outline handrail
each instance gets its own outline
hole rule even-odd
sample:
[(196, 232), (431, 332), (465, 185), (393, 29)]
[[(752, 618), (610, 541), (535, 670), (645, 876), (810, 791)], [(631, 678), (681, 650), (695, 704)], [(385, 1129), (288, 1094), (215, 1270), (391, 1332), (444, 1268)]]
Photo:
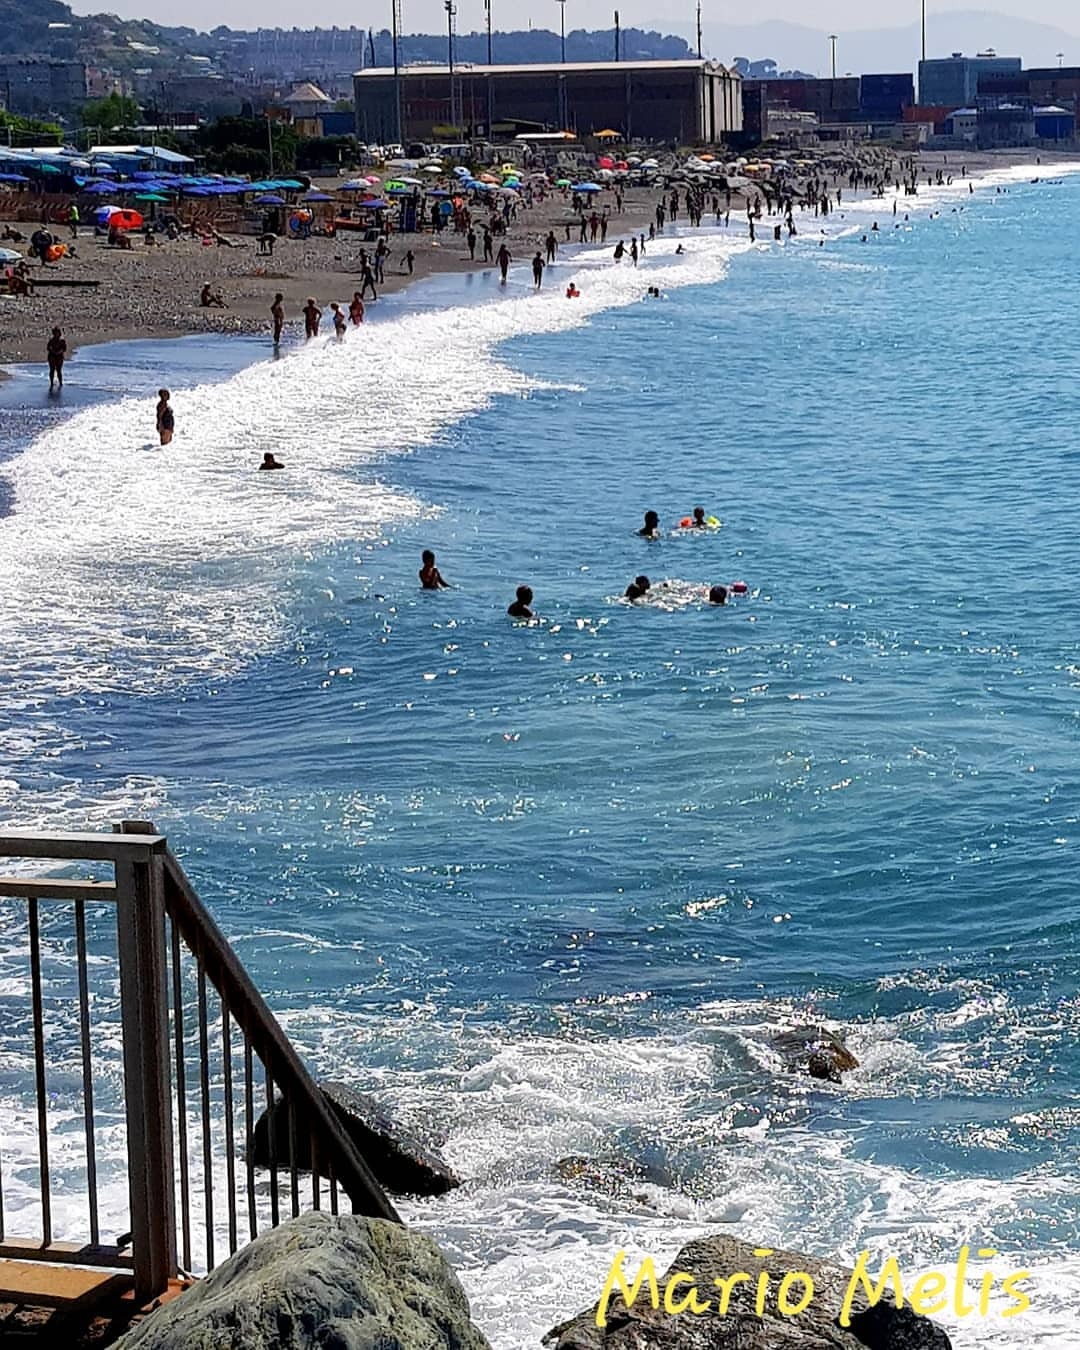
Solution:
[[(108, 1265), (130, 1269), (137, 1298), (154, 1298), (181, 1271), (213, 1268), (225, 1228), (229, 1250), (301, 1207), (298, 1171), (311, 1173), (310, 1207), (337, 1211), (339, 1189), (356, 1213), (400, 1223), (401, 1219), (162, 836), (149, 821), (125, 821), (110, 834), (0, 832), (0, 857), (107, 864), (106, 879), (90, 881), (56, 875), (0, 876), (0, 903), (25, 902), (29, 981), (14, 1023), (33, 1057), (32, 1098), (37, 1141), (39, 1230), (16, 1236), (35, 1210), (22, 1207), (16, 1216), (5, 1206), (4, 1173), (11, 1165), (0, 1140), (0, 1258), (30, 1254), (39, 1261)], [(52, 1136), (50, 1077), (69, 1073), (76, 1057), (81, 1067), (81, 1119), (77, 1127), (85, 1145), (86, 1229), (65, 1204), (62, 1231), (58, 1231), (52, 1193), (63, 1157)], [(102, 1019), (114, 1032), (118, 1015), (123, 1055), (122, 1093), (113, 1066), (96, 1062), (115, 1034), (98, 1039)], [(119, 1163), (127, 1166), (127, 1210), (112, 1188), (99, 1197), (98, 1178)], [(126, 1122), (126, 1159), (99, 1149), (118, 1111)], [(192, 1256), (197, 1228), (205, 1235), (205, 1258)], [(66, 992), (77, 981), (77, 999)]]
[(252, 1042), (277, 1085), (306, 1109), (315, 1128), (323, 1134), (335, 1161), (333, 1176), (350, 1197), (356, 1214), (402, 1222), (283, 1031), (228, 942), (200, 900), (172, 851), (167, 849), (164, 858), (166, 908), (185, 941), (204, 966), (209, 979), (228, 1006), (231, 1017)]

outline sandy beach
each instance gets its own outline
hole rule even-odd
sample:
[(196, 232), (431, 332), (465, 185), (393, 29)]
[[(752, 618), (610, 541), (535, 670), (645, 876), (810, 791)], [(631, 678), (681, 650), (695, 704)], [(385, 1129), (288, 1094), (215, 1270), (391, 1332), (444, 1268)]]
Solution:
[[(300, 310), (310, 295), (324, 308), (324, 324), (329, 326), (329, 305), (334, 299), (345, 304), (361, 283), (359, 271), (360, 236), (340, 233), (335, 238), (279, 239), (272, 257), (260, 257), (254, 237), (234, 236), (239, 247), (209, 246), (189, 237), (148, 249), (139, 237), (130, 251), (112, 248), (85, 227), (77, 243), (77, 258), (68, 258), (51, 274), (63, 279), (100, 281), (99, 287), (40, 287), (32, 297), (0, 298), (0, 365), (42, 359), (49, 330), (55, 323), (64, 328), (71, 355), (84, 345), (112, 340), (206, 332), (257, 332), (270, 328), (269, 309), (276, 291), (283, 292), (289, 333), (301, 323)], [(435, 238), (431, 233), (391, 236), (391, 252), (380, 294), (388, 294), (433, 274), (491, 270), (491, 264), (469, 258), (464, 236), (447, 231)], [(577, 219), (568, 200), (559, 194), (529, 207), (522, 205), (505, 238), (516, 263), (528, 262), (552, 229), (561, 244), (579, 241)], [(920, 157), (923, 174), (942, 170), (959, 176), (963, 166), (970, 177), (1022, 163), (1049, 169), (1072, 156), (1024, 151), (973, 153), (957, 151), (925, 153)], [(662, 193), (659, 187), (626, 189), (623, 213), (614, 214), (614, 193), (604, 193), (599, 204), (612, 208), (607, 244), (646, 232)], [(222, 292), (229, 308), (203, 308), (198, 293), (206, 281)], [(746, 204), (737, 193), (732, 203), (732, 229)], [(404, 254), (411, 248), (415, 259), (412, 275), (404, 265)], [(882, 150), (859, 152), (880, 165)], [(16, 226), (27, 237), (35, 226), (23, 221)], [(0, 196), (0, 227), (4, 224), (4, 198)], [(33, 275), (49, 275), (34, 264)]]

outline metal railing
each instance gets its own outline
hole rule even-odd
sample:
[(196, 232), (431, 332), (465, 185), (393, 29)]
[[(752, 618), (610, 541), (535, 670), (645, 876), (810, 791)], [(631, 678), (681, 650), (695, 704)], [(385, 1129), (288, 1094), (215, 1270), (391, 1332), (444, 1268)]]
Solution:
[[(50, 859), (108, 875), (85, 879), (57, 875), (0, 877), (0, 905), (7, 905), (8, 934), (25, 938), (27, 980), (6, 980), (0, 996), (4, 1057), (25, 1070), (4, 1075), (19, 1080), (23, 1112), (33, 1115), (33, 1142), (22, 1140), (37, 1162), (8, 1155), (14, 1130), (6, 1127), (0, 1145), (0, 1256), (130, 1268), (137, 1298), (152, 1299), (179, 1273), (212, 1269), (220, 1255), (308, 1207), (337, 1213), (342, 1193), (354, 1212), (401, 1221), (161, 836), (146, 822), (125, 822), (112, 834), (0, 833), (0, 858)], [(256, 1149), (256, 1121), (267, 1107), (266, 1116)], [(302, 1188), (297, 1158), (311, 1175)]]

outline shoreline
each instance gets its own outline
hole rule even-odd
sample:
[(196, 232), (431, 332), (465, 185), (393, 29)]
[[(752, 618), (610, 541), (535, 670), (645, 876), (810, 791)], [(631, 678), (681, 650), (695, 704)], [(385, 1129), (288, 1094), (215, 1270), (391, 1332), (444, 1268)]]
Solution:
[[(356, 266), (361, 241), (341, 234), (332, 239), (280, 240), (274, 257), (258, 259), (252, 237), (236, 248), (203, 246), (199, 240), (182, 239), (155, 249), (114, 250), (88, 234), (81, 238), (78, 258), (66, 260), (64, 277), (101, 280), (102, 288), (40, 288), (36, 296), (2, 301), (0, 314), (15, 321), (0, 327), (0, 379), (10, 378), (9, 366), (41, 363), (48, 329), (58, 322), (69, 341), (69, 359), (76, 359), (79, 348), (116, 341), (156, 340), (187, 335), (259, 334), (270, 330), (269, 308), (276, 290), (284, 294), (287, 334), (300, 328), (299, 312), (309, 294), (323, 307), (323, 330), (330, 328), (329, 300), (345, 304), (361, 282)], [(582, 245), (577, 238), (577, 221), (561, 195), (523, 209), (504, 237), (518, 267), (542, 244), (549, 230), (555, 233), (561, 249), (610, 248), (619, 239), (647, 232), (661, 191), (656, 188), (628, 189), (623, 213), (610, 215), (607, 243)], [(494, 265), (469, 258), (464, 237), (450, 233), (437, 238), (429, 234), (390, 236), (391, 264), (379, 289), (380, 301), (369, 302), (369, 318), (378, 318), (381, 296), (399, 296), (434, 277), (475, 275), (494, 270)], [(1076, 162), (1067, 152), (1006, 151), (965, 154), (935, 151), (919, 155), (920, 173), (968, 167), (967, 181), (1005, 168), (1046, 168)], [(223, 290), (228, 309), (199, 307), (197, 294), (204, 280)], [(736, 191), (731, 209), (741, 227), (744, 198)], [(405, 248), (415, 252), (415, 271), (408, 273), (401, 261)]]

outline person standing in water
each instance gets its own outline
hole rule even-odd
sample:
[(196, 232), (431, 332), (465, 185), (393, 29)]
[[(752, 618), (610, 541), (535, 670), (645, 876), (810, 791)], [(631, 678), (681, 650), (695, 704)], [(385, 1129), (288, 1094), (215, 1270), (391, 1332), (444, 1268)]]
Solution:
[(532, 262), (532, 267), (535, 289), (539, 290), (542, 284), (542, 280), (545, 264), (541, 253), (537, 251)]
[(436, 564), (435, 553), (431, 550), (423, 550), (422, 555), (422, 566), (418, 574), (422, 590), (436, 590), (449, 588), (449, 585), (442, 576)]
[(322, 313), (313, 297), (309, 297), (303, 311), (305, 319), (305, 333), (308, 340), (317, 337)]
[(337, 302), (332, 302), (331, 307), (333, 318), (333, 324), (336, 338), (340, 341), (344, 338), (346, 330), (346, 317), (340, 306)]
[(161, 446), (167, 446), (172, 442), (175, 424), (173, 411), (170, 404), (170, 391), (163, 387), (159, 392), (159, 399), (156, 410), (156, 423)]
[(531, 619), (535, 617), (531, 607), (533, 599), (533, 591), (528, 585), (522, 585), (517, 587), (515, 600), (509, 606), (507, 612), (509, 616), (520, 619)]
[(274, 301), (270, 310), (273, 326), (273, 343), (275, 347), (280, 345), (285, 319), (283, 303), (283, 293), (275, 293)]
[(49, 374), (50, 393), (57, 384), (62, 390), (63, 384), (63, 367), (67, 349), (67, 344), (59, 327), (54, 327), (50, 338), (47, 344), (47, 355)]
[(649, 510), (645, 512), (643, 528), (638, 531), (639, 536), (649, 539), (655, 539), (659, 537), (659, 517), (656, 511)]
[(357, 290), (354, 294), (349, 306), (349, 317), (354, 326), (360, 326), (364, 321), (364, 316), (365, 308), (359, 292)]
[(512, 260), (512, 257), (505, 243), (501, 245), (497, 255), (497, 261), (501, 275), (501, 284), (505, 285), (507, 281), (508, 268)]
[(279, 470), (284, 469), (285, 465), (275, 457), (273, 453), (268, 451), (264, 453), (262, 461), (258, 467), (260, 471)]

